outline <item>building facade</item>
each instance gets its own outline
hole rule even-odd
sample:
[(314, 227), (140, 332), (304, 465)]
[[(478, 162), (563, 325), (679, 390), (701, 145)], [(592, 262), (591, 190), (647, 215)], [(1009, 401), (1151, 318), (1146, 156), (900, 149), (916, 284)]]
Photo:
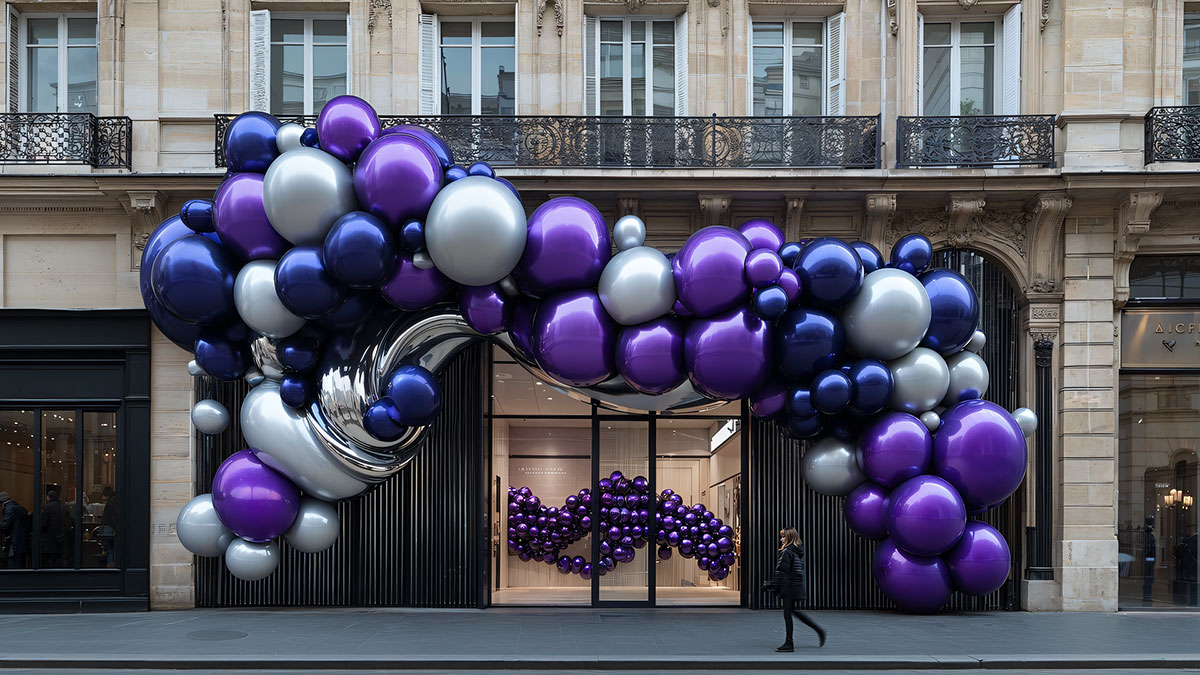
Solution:
[[(303, 122), (339, 93), (359, 94), (395, 123), (422, 123), (441, 132), (462, 159), (489, 161), (519, 188), (529, 211), (551, 196), (573, 194), (593, 201), (610, 221), (632, 212), (648, 222), (650, 243), (671, 250), (703, 226), (767, 217), (784, 228), (789, 240), (821, 235), (868, 240), (884, 250), (910, 231), (926, 235), (951, 260), (983, 260), (1012, 296), (1005, 395), (1040, 414), (1026, 481), (1012, 515), (1020, 551), (1014, 576), (1014, 605), (1034, 611), (1197, 606), (1196, 514), (1200, 340), (1196, 338), (1200, 234), (1200, 6), (1181, 0), (686, 0), (367, 1), (123, 0), (119, 2), (6, 2), (4, 114), (0, 115), (0, 326), (0, 428), (12, 436), (0, 449), (0, 487), (31, 514), (36, 543), (0, 575), (0, 602), (51, 607), (178, 608), (210, 603), (208, 569), (182, 548), (172, 531), (178, 510), (204, 486), (207, 448), (190, 434), (188, 413), (200, 387), (185, 370), (189, 356), (148, 325), (137, 289), (141, 249), (152, 229), (189, 199), (210, 197), (224, 174), (221, 137), (232, 115), (253, 108)], [(510, 469), (543, 476), (535, 448), (525, 463), (509, 461), (507, 445), (532, 427), (587, 443), (610, 431), (597, 411), (560, 411), (528, 382), (531, 399), (498, 391), (490, 429), (479, 435), (482, 479), (461, 488), (494, 496)], [(693, 481), (711, 499), (728, 500), (761, 446), (742, 440), (736, 467), (713, 440), (735, 413), (680, 425), (707, 431)], [(496, 590), (543, 583), (490, 561), (479, 583)], [(671, 446), (663, 424), (649, 422), (610, 446)], [(399, 594), (345, 602), (423, 604), (424, 599)], [(510, 364), (476, 354), (476, 370), (494, 376)], [(561, 420), (557, 425), (505, 422), (536, 417)], [(985, 308), (1003, 294), (993, 286), (982, 298)]]

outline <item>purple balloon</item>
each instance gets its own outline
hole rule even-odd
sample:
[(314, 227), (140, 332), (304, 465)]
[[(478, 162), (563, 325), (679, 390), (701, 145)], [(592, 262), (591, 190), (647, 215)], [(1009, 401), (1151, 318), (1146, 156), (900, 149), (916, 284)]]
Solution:
[(411, 125), (398, 125), (382, 131), (383, 135), (396, 134), (403, 134), (412, 136), (424, 142), (434, 153), (438, 157), (443, 169), (448, 169), (455, 165), (451, 149), (439, 135), (423, 127)]
[(968, 508), (975, 509), (1000, 503), (1015, 491), (1023, 479), (1027, 460), (1025, 439), (1018, 424), (1004, 408), (985, 400), (969, 400), (958, 404), (942, 415), (942, 424), (934, 437), (932, 467), (934, 472), (955, 487), (961, 495)]
[(759, 249), (750, 252), (747, 256), (745, 262), (745, 273), (748, 283), (755, 288), (763, 288), (775, 284), (783, 271), (783, 261), (775, 250)]
[(762, 387), (750, 396), (751, 411), (757, 417), (765, 419), (780, 414), (784, 409), (788, 396), (787, 384), (779, 377), (773, 377)]
[(909, 555), (896, 547), (889, 538), (878, 545), (874, 554), (872, 570), (875, 581), (885, 595), (903, 610), (916, 613), (931, 613), (940, 610), (951, 597), (951, 580), (947, 564), (939, 558)]
[(354, 186), (360, 205), (367, 211), (383, 220), (392, 227), (398, 227), (407, 220), (415, 218), (423, 220), (444, 181), (444, 174), (437, 158), (429, 147), (415, 137), (401, 133), (382, 137), (372, 142), (362, 154), (354, 168)]
[(237, 257), (248, 260), (259, 259), (277, 259), (293, 246), (270, 225), (263, 204), (263, 187), (264, 175), (256, 173), (240, 173), (234, 175), (219, 186), (214, 197), (213, 208), (214, 226), (222, 241)]
[(377, 114), (370, 104), (360, 98), (349, 95), (342, 95), (329, 100), (321, 110), (316, 123), (316, 129), (321, 148), (346, 163), (355, 162), (372, 141), (381, 135), (381, 125)]
[(900, 485), (889, 495), (888, 514), (888, 529), (892, 541), (903, 550), (914, 555), (929, 556), (939, 555), (959, 541), (966, 527), (966, 509), (959, 494), (949, 483), (935, 476), (923, 475), (911, 479)]
[(917, 418), (904, 412), (891, 412), (880, 417), (864, 429), (859, 441), (861, 452), (861, 468), (868, 478), (886, 488), (891, 489), (912, 478), (928, 472), (932, 461), (933, 439), (927, 427)]
[(693, 234), (674, 258), (672, 264), (678, 299), (685, 309), (698, 317), (708, 317), (728, 310), (742, 303), (749, 297), (750, 289), (745, 280), (744, 272), (747, 256), (752, 248), (748, 240), (737, 231), (723, 226), (709, 226)]
[(784, 245), (784, 237), (782, 232), (779, 228), (769, 221), (761, 219), (753, 219), (745, 222), (736, 229), (749, 241), (752, 250), (767, 249), (775, 253)]
[(387, 302), (402, 309), (413, 311), (426, 308), (445, 298), (454, 288), (455, 284), (435, 268), (421, 269), (414, 264), (411, 255), (405, 253), (400, 256), (394, 272), (380, 287), (380, 293)]
[(746, 397), (756, 391), (765, 383), (773, 368), (771, 324), (764, 322), (747, 309), (741, 306), (713, 318), (695, 320), (688, 326), (684, 341), (684, 360), (688, 375), (697, 390), (713, 398), (732, 400)]
[(847, 523), (851, 530), (864, 538), (878, 540), (887, 537), (888, 491), (882, 487), (869, 481), (861, 484), (849, 493), (844, 504), (844, 512)]
[(542, 369), (561, 382), (575, 386), (590, 386), (607, 380), (616, 373), (615, 352), (618, 326), (606, 313), (597, 294), (589, 289), (559, 293), (542, 302), (535, 316), (531, 342), (535, 358)]
[(781, 272), (776, 284), (782, 288), (787, 296), (789, 306), (794, 306), (801, 296), (801, 285), (799, 277), (793, 269), (785, 267)]
[(212, 485), (212, 498), (215, 510), (223, 523), (241, 537), (254, 542), (263, 543), (281, 535), (291, 526), (299, 511), (300, 497), (299, 489), (289, 479), (261, 462), (249, 448), (233, 454), (222, 463), (215, 474)]
[(684, 322), (674, 317), (663, 317), (650, 322), (622, 329), (618, 337), (616, 347), (616, 364), (619, 372), (634, 389), (642, 393), (653, 395), (662, 394), (680, 385), (687, 377), (684, 365)]
[(539, 306), (538, 302), (524, 296), (520, 296), (514, 299), (512, 326), (509, 332), (513, 344), (523, 355), (532, 360), (534, 356), (532, 344), (533, 324)]
[(542, 297), (561, 291), (590, 288), (596, 285), (606, 264), (611, 257), (612, 246), (607, 226), (601, 213), (587, 201), (574, 197), (559, 197), (547, 201), (535, 210), (528, 220), (528, 233), (524, 252), (513, 274), (520, 287), (531, 295)]
[(1011, 562), (1010, 548), (1002, 534), (984, 522), (972, 521), (967, 526), (963, 536), (943, 557), (948, 567), (954, 587), (963, 592), (976, 595), (984, 595), (999, 589), (1008, 578)]
[(486, 286), (463, 287), (460, 292), (460, 305), (464, 318), (474, 330), (488, 335), (501, 333), (511, 328), (515, 303), (510, 301), (502, 289), (497, 284)]

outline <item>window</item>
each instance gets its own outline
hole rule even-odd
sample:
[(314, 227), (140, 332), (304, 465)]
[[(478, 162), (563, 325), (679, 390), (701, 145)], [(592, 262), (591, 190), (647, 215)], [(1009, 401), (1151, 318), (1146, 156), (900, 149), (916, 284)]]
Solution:
[(284, 116), (317, 115), (328, 101), (337, 96), (349, 93), (349, 37), (347, 16), (338, 14), (303, 16), (280, 14), (273, 16), (269, 10), (251, 11), (251, 107)]
[(1184, 18), (1183, 89), (1183, 105), (1200, 105), (1200, 13), (1187, 13)]
[(1129, 274), (1130, 298), (1134, 300), (1193, 300), (1200, 299), (1200, 256), (1169, 257), (1165, 256), (1138, 256), (1132, 261)]
[(9, 109), (27, 112), (75, 112), (96, 114), (98, 101), (97, 48), (97, 21), (95, 15), (62, 14), (58, 15), (21, 15), (10, 8), (10, 27), (17, 27), (17, 38), (23, 47), (17, 55), (17, 77), (9, 80), (17, 85), (18, 105)]
[(516, 68), (515, 23), (510, 19), (492, 20), (486, 19), (442, 20), (440, 27), (440, 51), (439, 86), (440, 110), (441, 114), (515, 115), (516, 97)]
[(585, 17), (584, 69), (585, 73), (585, 114), (608, 116), (686, 116), (687, 100), (687, 29), (686, 14), (672, 19), (613, 18)]
[(1006, 12), (1002, 22), (990, 19), (920, 19), (920, 114), (928, 116), (960, 116), (1006, 114), (1019, 114), (1020, 58), (1020, 5)]
[(751, 105), (753, 116), (823, 115), (825, 111), (826, 32), (825, 21), (803, 20), (755, 21), (752, 26), (751, 75), (752, 88)]

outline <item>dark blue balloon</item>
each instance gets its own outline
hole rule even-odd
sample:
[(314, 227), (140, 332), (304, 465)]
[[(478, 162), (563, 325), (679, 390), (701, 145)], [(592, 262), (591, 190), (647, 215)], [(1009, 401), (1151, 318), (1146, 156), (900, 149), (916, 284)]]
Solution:
[(236, 269), (229, 255), (222, 247), (204, 236), (192, 234), (178, 239), (165, 246), (155, 259), (151, 275), (151, 283), (154, 294), (164, 307), (186, 322), (204, 325), (221, 323), (237, 315), (232, 299)]
[(849, 405), (852, 393), (852, 384), (850, 378), (840, 370), (829, 369), (821, 372), (813, 379), (811, 388), (813, 404), (818, 411), (830, 415), (838, 414)]
[(349, 291), (334, 279), (325, 268), (320, 250), (313, 247), (297, 247), (289, 250), (282, 256), (276, 266), (275, 277), (276, 292), (284, 306), (295, 315), (310, 319), (318, 319), (335, 311), (346, 301)]
[(451, 182), (469, 176), (467, 169), (457, 164), (448, 168), (445, 173), (446, 182)]
[(280, 383), (280, 398), (285, 405), (295, 409), (300, 409), (306, 406), (310, 397), (312, 385), (308, 379), (302, 375), (288, 374), (283, 377)]
[(403, 248), (410, 253), (416, 253), (425, 250), (425, 233), (423, 223), (417, 220), (410, 220), (402, 224), (399, 234), (400, 243)]
[(801, 439), (809, 439), (814, 438), (821, 434), (825, 427), (825, 420), (821, 415), (816, 414), (807, 418), (803, 418), (789, 415), (787, 421), (786, 432), (794, 438)]
[(197, 363), (210, 375), (223, 380), (235, 380), (243, 376), (249, 364), (249, 360), (243, 343), (237, 343), (227, 340), (219, 329), (209, 329), (202, 332), (195, 342), (194, 351)]
[(893, 245), (890, 257), (890, 266), (907, 272), (914, 275), (918, 275), (926, 269), (932, 260), (933, 251), (931, 243), (926, 237), (918, 234), (911, 234), (903, 237)]
[(792, 389), (789, 393), (786, 402), (787, 411), (789, 416), (804, 419), (814, 416), (818, 412), (813, 402), (811, 390), (807, 387), (802, 386)]
[(775, 354), (780, 370), (785, 376), (807, 382), (818, 372), (838, 367), (845, 344), (844, 329), (837, 318), (823, 311), (799, 307), (791, 310), (782, 317), (776, 325), (775, 340)]
[(851, 443), (856, 442), (861, 432), (862, 424), (861, 419), (850, 416), (839, 415), (830, 419), (828, 426), (829, 433), (839, 440), (846, 443)]
[(281, 364), (287, 372), (305, 373), (311, 371), (316, 365), (320, 354), (319, 343), (314, 339), (302, 337), (290, 336), (277, 343), (277, 353)]
[(850, 405), (853, 412), (860, 414), (874, 414), (884, 409), (890, 401), (894, 385), (892, 371), (881, 361), (863, 358), (852, 365), (849, 376), (853, 384), (853, 393)]
[(181, 209), (180, 216), (185, 224), (196, 233), (205, 233), (214, 232), (213, 204), (211, 200), (196, 199), (185, 202)]
[(980, 318), (980, 307), (975, 291), (965, 278), (951, 270), (939, 268), (930, 270), (919, 277), (929, 297), (931, 310), (930, 326), (921, 344), (945, 356), (958, 352), (967, 344), (977, 328)]
[(832, 308), (848, 303), (858, 292), (862, 285), (864, 274), (862, 263), (854, 249), (840, 239), (825, 237), (813, 240), (805, 246), (795, 261), (794, 268), (801, 281), (802, 296), (810, 303), (819, 307)]
[(254, 111), (241, 114), (232, 121), (226, 129), (224, 146), (226, 165), (231, 172), (265, 173), (271, 164), (279, 155), (276, 139), (277, 132), (281, 124), (274, 116), (264, 112)]
[(389, 399), (384, 398), (371, 404), (363, 416), (363, 423), (366, 430), (377, 439), (390, 442), (399, 439), (405, 431), (404, 427), (396, 423), (388, 411), (393, 407)]
[(797, 258), (805, 246), (797, 242), (787, 242), (778, 251), (782, 259), (785, 266), (789, 267), (793, 267)]
[(346, 214), (337, 220), (325, 238), (322, 250), (322, 258), (328, 271), (334, 278), (352, 288), (367, 289), (376, 287), (392, 275), (398, 260), (396, 241), (390, 230), (382, 220), (366, 212), (356, 211)]
[(754, 311), (759, 318), (768, 321), (777, 320), (785, 314), (788, 308), (788, 298), (786, 293), (780, 286), (769, 286), (755, 292), (753, 302)]
[(315, 128), (307, 128), (301, 133), (300, 141), (303, 146), (314, 148), (318, 146), (318, 135)]
[(423, 426), (431, 423), (437, 418), (442, 406), (441, 385), (435, 376), (427, 369), (414, 365), (404, 365), (395, 369), (389, 378), (387, 389), (387, 395), (391, 400), (405, 426)]
[(321, 324), (331, 330), (343, 330), (360, 324), (368, 316), (375, 305), (379, 294), (372, 292), (355, 292), (350, 294), (344, 303), (334, 311), (320, 319)]
[(165, 336), (177, 345), (190, 352), (203, 327), (185, 322), (169, 312), (158, 300), (154, 294), (151, 279), (151, 272), (158, 254), (169, 244), (183, 237), (192, 235), (193, 231), (184, 224), (180, 216), (176, 215), (167, 219), (149, 236), (143, 249), (139, 278), (139, 289), (146, 308), (153, 322)]
[(249, 327), (239, 319), (225, 325), (221, 330), (221, 334), (227, 340), (236, 343), (248, 342), (253, 334)]
[(495, 173), (491, 166), (485, 162), (479, 161), (470, 165), (467, 170), (469, 176), (485, 176), (491, 178), (495, 178)]
[(887, 266), (880, 251), (870, 243), (863, 241), (856, 241), (849, 244), (859, 256), (864, 269), (865, 275)]

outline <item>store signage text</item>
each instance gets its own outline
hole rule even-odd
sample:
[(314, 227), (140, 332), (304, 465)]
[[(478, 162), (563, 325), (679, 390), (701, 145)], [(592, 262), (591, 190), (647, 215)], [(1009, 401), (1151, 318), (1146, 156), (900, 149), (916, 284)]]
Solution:
[(1200, 368), (1200, 313), (1189, 311), (1150, 309), (1131, 309), (1123, 312), (1121, 339), (1121, 366), (1127, 368)]

